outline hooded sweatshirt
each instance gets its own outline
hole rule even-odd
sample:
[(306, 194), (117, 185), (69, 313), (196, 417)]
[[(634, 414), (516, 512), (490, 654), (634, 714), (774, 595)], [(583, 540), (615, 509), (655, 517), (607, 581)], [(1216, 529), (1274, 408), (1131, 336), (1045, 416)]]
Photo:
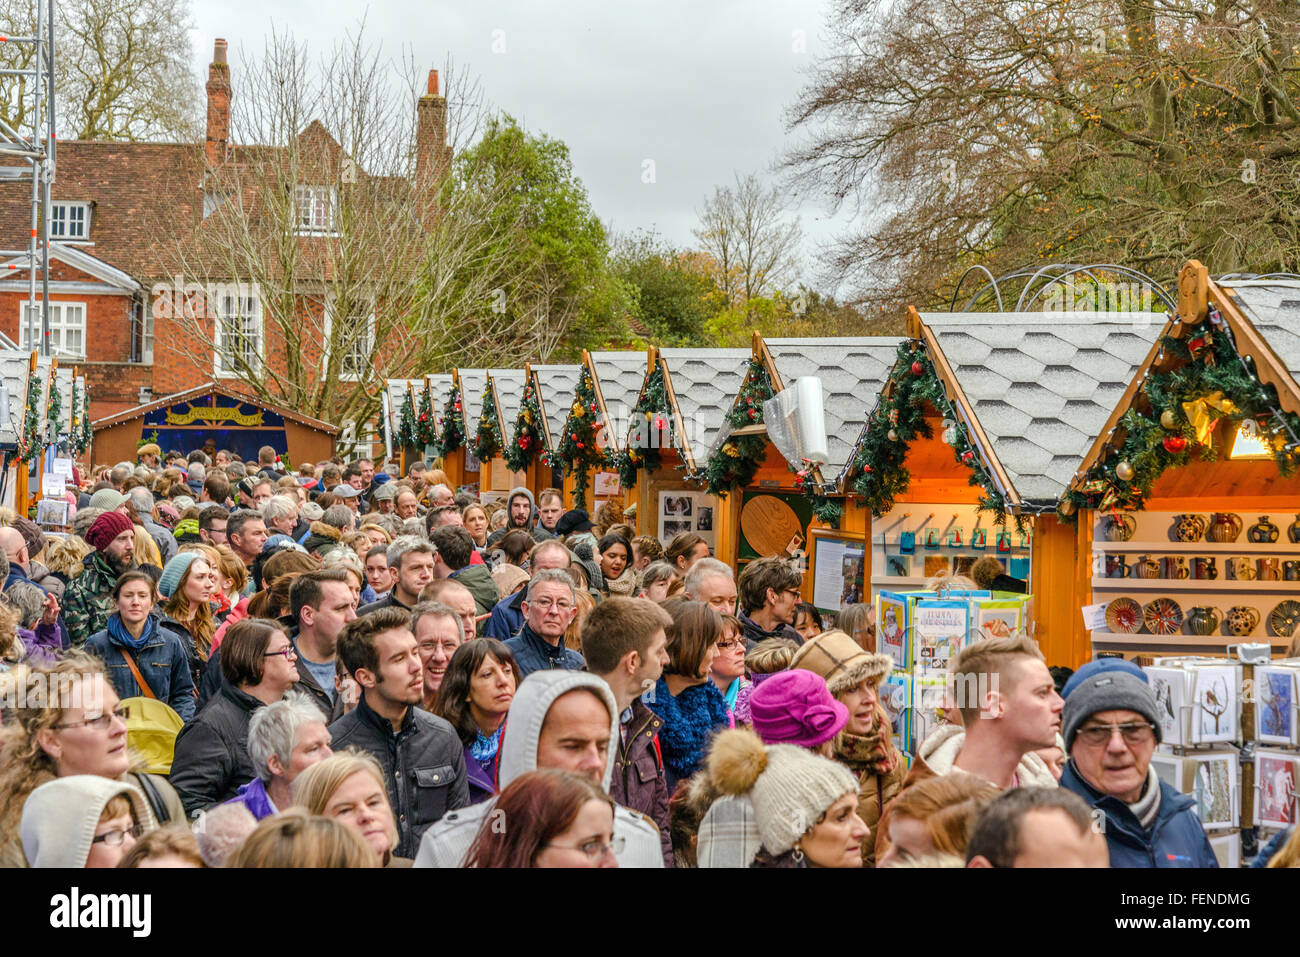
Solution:
[[(536, 542), (555, 537), (538, 524), (539, 513), (532, 492), (525, 487), (515, 487), (509, 492), (506, 502), (506, 526), (490, 534), (486, 540), (486, 545), (494, 545), (509, 531), (516, 528), (521, 528), (530, 533)], [(514, 498), (522, 496), (528, 500), (530, 508), (529, 517), (524, 525), (518, 525), (514, 524), (511, 514), (510, 508)]]
[[(530, 674), (519, 686), (506, 719), (507, 730), (500, 746), (497, 783), (502, 790), (519, 776), (537, 769), (537, 752), (541, 729), (547, 714), (556, 699), (567, 692), (582, 688), (589, 689), (604, 701), (610, 714), (610, 736), (608, 757), (602, 781), (603, 790), (609, 791), (619, 732), (617, 704), (607, 684), (598, 677), (582, 672), (547, 670)], [(484, 802), (448, 812), (424, 833), (414, 866), (427, 868), (456, 868), (460, 866), (482, 823), (488, 818), (495, 803), (495, 797)], [(620, 867), (663, 868), (663, 856), (657, 826), (647, 818), (621, 806), (616, 806), (614, 834), (625, 839), (625, 849), (617, 856)]]
[[(961, 727), (948, 724), (938, 728), (920, 744), (916, 759), (903, 782), (899, 794), (918, 782), (934, 777), (942, 776), (955, 772), (954, 763), (964, 745), (965, 733)], [(1018, 785), (1051, 788), (1058, 787), (1058, 782), (1042, 758), (1032, 752), (1023, 755), (1015, 771)], [(878, 825), (874, 830), (875, 858), (878, 862), (889, 848), (889, 823), (892, 813), (893, 800), (885, 808)]]
[(134, 785), (95, 775), (74, 775), (54, 779), (34, 789), (24, 804), (20, 826), (20, 832), (24, 853), (31, 866), (38, 868), (84, 868), (92, 846), (94, 834), (105, 806), (118, 794), (126, 794), (131, 803), (136, 822), (152, 822), (144, 796)]

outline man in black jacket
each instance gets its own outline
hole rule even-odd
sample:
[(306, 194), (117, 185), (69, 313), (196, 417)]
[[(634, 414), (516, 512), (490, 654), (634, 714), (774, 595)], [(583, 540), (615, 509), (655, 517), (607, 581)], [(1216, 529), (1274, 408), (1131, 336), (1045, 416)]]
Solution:
[(176, 740), (170, 779), (190, 816), (235, 796), (239, 786), (252, 780), (257, 775), (247, 750), (248, 726), (252, 713), (262, 706), (282, 699), (299, 679), (293, 646), (285, 631), (260, 619), (244, 619), (230, 627), (222, 646), (221, 668), (226, 682), (219, 692), (179, 734)]
[(384, 598), (362, 606), (358, 610), (358, 616), (363, 617), (381, 609), (394, 608), (407, 613), (419, 602), (421, 591), (434, 579), (434, 548), (429, 542), (412, 536), (400, 536), (388, 547), (387, 560), (394, 582), (392, 589)]
[(357, 617), (346, 570), (339, 567), (304, 573), (295, 579), (290, 590), (290, 610), (299, 627), (293, 638), (298, 657), (299, 685), (324, 712), (327, 723), (341, 717), (345, 711), (341, 697), (335, 693), (335, 676), (338, 638), (346, 624)]
[(383, 768), (388, 795), (398, 827), (399, 842), (393, 853), (399, 857), (414, 858), (424, 831), (448, 811), (468, 806), (469, 798), (463, 748), (455, 729), (446, 721), (417, 708), (423, 697), (423, 671), (408, 613), (396, 608), (382, 608), (345, 625), (337, 646), (344, 665), (363, 690), (357, 707), (329, 726), (334, 751), (353, 746), (372, 754)]

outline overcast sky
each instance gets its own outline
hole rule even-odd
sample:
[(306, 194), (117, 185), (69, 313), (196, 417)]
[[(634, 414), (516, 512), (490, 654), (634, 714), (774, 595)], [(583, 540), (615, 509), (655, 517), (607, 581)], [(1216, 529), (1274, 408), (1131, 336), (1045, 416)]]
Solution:
[[(334, 0), (194, 0), (196, 70), (205, 78), (215, 36), (231, 42), (234, 96), (238, 99), (240, 48), (256, 54), (273, 22), (321, 52), (366, 14), (368, 36), (396, 58), (409, 43), (418, 62), (436, 69), (450, 54), (457, 66), (480, 76), (486, 97), (531, 129), (563, 140), (570, 148), (576, 173), (587, 186), (596, 214), (618, 231), (654, 227), (675, 244), (691, 244), (697, 210), (716, 184), (730, 182), (735, 172), (768, 172), (789, 142), (782, 120), (814, 58), (825, 51), (823, 31), (827, 0), (468, 0), (421, 2), (382, 0), (369, 6)], [(816, 243), (839, 228), (818, 204), (806, 203), (798, 209), (807, 236), (805, 262), (815, 259)], [(647, 160), (654, 162), (654, 183), (642, 182)]]

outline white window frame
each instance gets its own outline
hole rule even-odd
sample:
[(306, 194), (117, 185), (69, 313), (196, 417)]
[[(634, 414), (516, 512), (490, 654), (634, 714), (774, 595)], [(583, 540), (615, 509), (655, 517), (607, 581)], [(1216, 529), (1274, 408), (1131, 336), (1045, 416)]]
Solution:
[[(51, 315), (51, 352), (55, 357), (85, 360), (87, 303), (58, 300), (52, 300), (48, 303)], [(67, 314), (69, 310), (79, 310), (80, 316), (81, 349), (77, 351), (70, 351), (64, 346), (66, 333), (69, 329), (67, 322)], [(24, 300), (21, 305), (18, 335), (19, 346), (22, 351), (28, 351), (36, 346), (27, 342), (27, 335), (30, 303)], [(38, 312), (37, 335), (40, 335), (39, 312), (41, 303), (37, 303)]]
[[(376, 323), (376, 313), (372, 305), (367, 316), (366, 323), (367, 330), (364, 338), (360, 337), (354, 338), (349, 345), (349, 351), (339, 358), (339, 381), (361, 382), (366, 381), (374, 371), (370, 363), (375, 347)], [(326, 298), (324, 308), (324, 339), (322, 351), (322, 376), (327, 372), (333, 350), (332, 333), (337, 300), (337, 296), (331, 295)], [(364, 371), (357, 370), (349, 371), (346, 365), (350, 356), (360, 362)], [(356, 347), (364, 344), (364, 348), (358, 355)]]
[[(87, 202), (52, 201), (50, 205), (49, 239), (73, 242), (89, 242), (92, 215), (91, 204)], [(80, 223), (73, 224), (74, 212), (79, 213)], [(72, 228), (75, 224), (81, 228), (75, 233)]]
[(153, 309), (146, 304), (141, 310), (140, 347), (140, 364), (152, 365), (154, 360), (155, 330), (155, 319)]
[(255, 287), (238, 285), (234, 286), (217, 287), (211, 311), (214, 318), (213, 335), (214, 359), (214, 374), (217, 378), (238, 379), (244, 375), (233, 362), (229, 368), (223, 360), (225, 356), (225, 324), (230, 317), (226, 314), (228, 303), (239, 301), (242, 306), (251, 306), (250, 315), (240, 316), (246, 321), (250, 320), (254, 340), (250, 358), (247, 364), (251, 372), (256, 373), (262, 369), (265, 359), (264, 316), (259, 293)]
[(300, 235), (321, 236), (337, 236), (338, 192), (334, 187), (309, 184), (299, 184), (294, 187), (293, 208), (293, 220), (295, 233)]

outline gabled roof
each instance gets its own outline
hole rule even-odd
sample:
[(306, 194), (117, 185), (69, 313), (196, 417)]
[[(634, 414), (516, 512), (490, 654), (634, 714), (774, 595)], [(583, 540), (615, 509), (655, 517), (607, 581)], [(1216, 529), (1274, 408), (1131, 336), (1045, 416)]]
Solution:
[[(80, 247), (53, 240), (50, 244), (50, 260), (62, 262), (118, 290), (134, 293), (142, 289), (142, 285), (127, 273), (107, 263)], [(25, 253), (0, 263), (0, 282), (27, 272), (30, 260), (29, 255)]]
[(219, 395), (241, 403), (259, 406), (275, 412), (287, 421), (292, 421), (331, 435), (338, 435), (340, 431), (338, 427), (289, 409), (283, 406), (271, 403), (215, 382), (210, 382), (203, 385), (150, 402), (92, 422), (92, 429), (96, 431), (136, 418), (141, 418), (155, 410), (165, 408), (181, 402), (189, 402), (207, 395)]
[(1006, 480), (1009, 501), (1054, 506), (1070, 485), (1096, 441), (1106, 432), (1143, 363), (1152, 355), (1168, 316), (1157, 313), (1044, 312), (1040, 313), (920, 313), (921, 333), (953, 400), (969, 418), (972, 436), (995, 475)]
[[(0, 445), (14, 446), (22, 429), (31, 353), (27, 350), (9, 349), (0, 349), (0, 380), (8, 399), (8, 418), (0, 417)], [(72, 376), (72, 366), (60, 366), (56, 369), (55, 382), (61, 401), (61, 422), (65, 433), (70, 423)], [(38, 357), (35, 376), (41, 385), (41, 408), (47, 408), (51, 364), (53, 360), (48, 357)]]
[(601, 409), (608, 449), (619, 452), (626, 443), (626, 434), (619, 433), (630, 421), (631, 412), (636, 404), (647, 376), (648, 356), (645, 351), (583, 353), (592, 376), (593, 384)]
[(466, 442), (472, 444), (481, 414), (483, 397), (488, 381), (486, 369), (458, 369), (456, 371), (460, 387)]
[[(433, 416), (435, 434), (439, 431), (440, 425), (445, 408), (453, 389), (455, 379), (451, 373), (425, 375), (423, 379), (431, 392), (431, 405)], [(418, 411), (418, 396), (417, 398), (417, 413)]]
[(510, 441), (521, 406), (526, 375), (524, 369), (490, 369), (488, 373), (494, 392), (500, 430), (503, 442)]
[(582, 366), (575, 365), (531, 365), (531, 369), (542, 415), (542, 431), (549, 451), (553, 452), (558, 445), (577, 389)]
[(692, 472), (702, 470), (707, 462), (708, 456), (741, 387), (752, 355), (749, 349), (680, 349), (659, 349), (659, 363), (665, 374), (665, 384), (670, 402), (674, 403), (680, 416), (680, 427), (688, 469)]
[(389, 426), (395, 436), (401, 419), (401, 409), (407, 393), (415, 383), (410, 380), (402, 379), (387, 379), (386, 387), (389, 403)]
[[(1276, 386), (1281, 405), (1288, 411), (1300, 413), (1300, 280), (1261, 279), (1254, 280), (1210, 281), (1208, 285), (1209, 299), (1218, 306), (1236, 335), (1238, 349), (1256, 358), (1256, 372), (1261, 381)], [(1258, 336), (1253, 335), (1248, 326), (1253, 326)], [(1247, 320), (1248, 325), (1240, 322), (1240, 318)]]
[[(901, 337), (847, 337), (841, 338), (762, 339), (759, 344), (775, 392), (783, 391), (798, 377), (815, 376), (822, 380), (828, 459), (820, 470), (824, 483), (835, 483), (850, 463), (855, 443), (892, 368)], [(797, 468), (802, 463), (789, 463)]]

